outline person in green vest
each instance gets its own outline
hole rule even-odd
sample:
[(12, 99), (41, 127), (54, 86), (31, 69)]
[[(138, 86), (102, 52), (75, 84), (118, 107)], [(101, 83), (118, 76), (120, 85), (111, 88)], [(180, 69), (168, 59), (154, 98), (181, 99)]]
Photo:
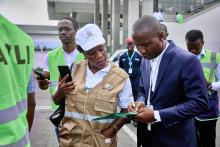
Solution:
[[(44, 70), (44, 74), (45, 80), (41, 80), (37, 78), (40, 89), (45, 90), (49, 87), (51, 96), (53, 96), (58, 83), (58, 80), (60, 75), (58, 69), (58, 65), (68, 65), (69, 67), (74, 63), (78, 63), (83, 60), (84, 60), (84, 55), (80, 53), (77, 49), (77, 47), (75, 39), (75, 35), (79, 27), (78, 23), (75, 19), (70, 17), (68, 17), (61, 19), (58, 23), (58, 34), (60, 39), (62, 43), (62, 47), (57, 48), (49, 52), (48, 53), (45, 60)], [(54, 111), (58, 108), (58, 105), (57, 105), (52, 101), (51, 107), (53, 112)], [(56, 126), (56, 130), (57, 136), (59, 133), (58, 128)]]
[(8, 20), (0, 14), (0, 82), (1, 80), (0, 89), (0, 147), (30, 147), (29, 132), (29, 128), (28, 123), (26, 118), (27, 110), (27, 88), (34, 62), (34, 45), (32, 40), (30, 36), (29, 36), (15, 25)]
[(176, 13), (176, 22), (180, 24), (184, 23), (184, 17), (181, 13), (177, 12)]
[(203, 70), (207, 83), (209, 102), (208, 100), (209, 109), (207, 112), (200, 115), (195, 118), (195, 125), (198, 132), (198, 136), (197, 136), (199, 144), (200, 147), (215, 147), (216, 129), (216, 125), (219, 115), (219, 100), (218, 98), (217, 91), (220, 91), (220, 83), (219, 79), (216, 78), (220, 76), (216, 74), (217, 66), (219, 64), (220, 60), (220, 53), (215, 53), (205, 48), (204, 47), (203, 33), (199, 30), (191, 30), (186, 33), (186, 34), (185, 38), (187, 47), (190, 52), (196, 55), (199, 59), (203, 68)]

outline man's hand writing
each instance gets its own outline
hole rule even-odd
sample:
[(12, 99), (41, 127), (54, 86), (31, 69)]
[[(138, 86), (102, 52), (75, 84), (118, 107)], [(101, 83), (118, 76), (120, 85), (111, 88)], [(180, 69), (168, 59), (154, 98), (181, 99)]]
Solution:
[(139, 113), (136, 117), (137, 120), (142, 122), (143, 123), (147, 123), (156, 121), (155, 120), (154, 115), (154, 111), (148, 108), (143, 108), (145, 109), (141, 109)]
[(128, 108), (128, 112), (135, 112), (139, 113), (143, 108), (144, 110), (145, 104), (142, 102), (131, 102), (130, 104), (129, 102)]

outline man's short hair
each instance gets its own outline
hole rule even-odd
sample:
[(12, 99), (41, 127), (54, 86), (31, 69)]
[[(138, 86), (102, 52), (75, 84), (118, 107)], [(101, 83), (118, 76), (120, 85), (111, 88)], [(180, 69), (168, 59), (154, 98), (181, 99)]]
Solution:
[(136, 21), (133, 26), (133, 32), (140, 31), (142, 31), (146, 29), (150, 32), (153, 33), (157, 33), (161, 31), (161, 29), (160, 24), (158, 20), (152, 16), (146, 15), (143, 16)]
[(161, 23), (160, 26), (161, 24), (161, 31), (165, 32), (167, 36), (168, 34), (167, 26), (166, 25)]
[(65, 17), (61, 19), (60, 20), (58, 23), (62, 20), (67, 20), (71, 21), (75, 29), (78, 30), (79, 29), (79, 25), (75, 18), (71, 17)]
[(186, 40), (190, 42), (193, 42), (199, 39), (201, 39), (203, 42), (203, 33), (199, 30), (191, 30), (187, 32), (185, 37), (185, 41)]

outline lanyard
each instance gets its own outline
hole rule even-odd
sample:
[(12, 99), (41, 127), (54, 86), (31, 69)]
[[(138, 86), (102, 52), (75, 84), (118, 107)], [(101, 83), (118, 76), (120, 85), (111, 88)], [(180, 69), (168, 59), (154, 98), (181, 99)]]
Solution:
[(152, 80), (151, 74), (152, 70), (150, 68), (150, 80), (149, 78), (150, 82), (150, 84), (149, 82), (150, 86), (148, 92), (147, 105), (148, 106), (150, 106), (150, 101), (151, 93), (152, 83), (151, 78)]
[(132, 64), (132, 59), (134, 55), (134, 51), (135, 52), (134, 50), (132, 54), (130, 58), (128, 52), (127, 53), (128, 58), (129, 62), (129, 68), (131, 68)]
[[(146, 107), (147, 107), (152, 110), (153, 110), (153, 106), (150, 104), (151, 90), (152, 86), (151, 75), (152, 71), (150, 67), (150, 84), (149, 82), (150, 86), (148, 92), (147, 104)], [(147, 124), (147, 128), (150, 132), (151, 130), (151, 124), (153, 123), (149, 123)]]

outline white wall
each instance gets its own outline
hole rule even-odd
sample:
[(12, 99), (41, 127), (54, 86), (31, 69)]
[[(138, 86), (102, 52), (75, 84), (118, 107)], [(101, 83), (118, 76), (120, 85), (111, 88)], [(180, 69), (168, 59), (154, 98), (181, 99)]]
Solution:
[(210, 8), (204, 12), (202, 12), (184, 23), (185, 24), (178, 24), (170, 22), (171, 23), (163, 23), (168, 26), (168, 31), (170, 34), (168, 37), (168, 39), (170, 39), (174, 40), (177, 45), (182, 47), (185, 48), (186, 48), (185, 43), (185, 35), (187, 32), (188, 31), (192, 29), (198, 29), (202, 31), (204, 36), (205, 46), (210, 49), (216, 51), (220, 52), (220, 8), (220, 4), (217, 4), (219, 5)]
[(1, 14), (5, 17), (11, 21), (16, 24), (37, 25), (52, 25), (56, 26), (57, 25), (57, 21), (55, 21), (49, 20), (48, 14), (47, 11), (47, 0), (0, 0), (0, 14)]
[[(61, 43), (58, 37), (58, 35), (52, 35), (40, 34), (42, 35), (38, 34), (32, 34), (31, 36), (35, 42), (54, 42), (58, 43), (56, 47), (62, 46), (61, 45)], [(47, 52), (43, 51), (44, 52), (36, 51), (35, 54), (35, 63), (34, 67), (36, 68), (37, 67), (43, 67), (44, 65), (45, 59)]]
[(60, 40), (58, 36), (59, 35), (55, 35), (51, 34), (53, 35), (45, 34), (33, 34), (31, 35), (33, 40), (38, 41), (44, 42), (45, 41), (49, 41), (60, 42), (60, 44), (61, 44)]

